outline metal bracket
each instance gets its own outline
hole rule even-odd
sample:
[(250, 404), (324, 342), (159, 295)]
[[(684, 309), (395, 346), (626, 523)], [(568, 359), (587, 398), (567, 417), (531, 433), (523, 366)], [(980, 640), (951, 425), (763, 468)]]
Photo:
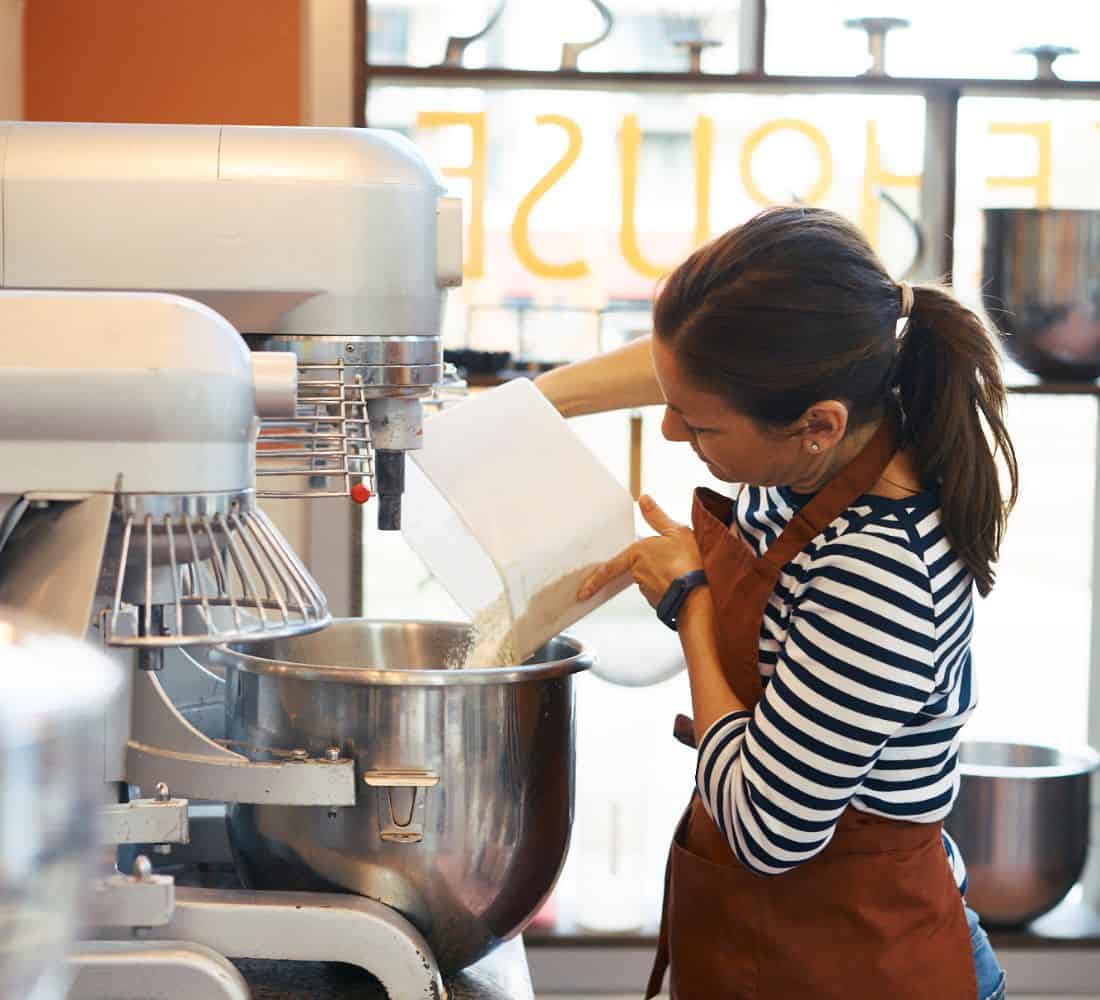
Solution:
[(93, 926), (121, 928), (163, 926), (171, 920), (174, 908), (175, 892), (174, 880), (170, 877), (150, 874), (131, 876), (117, 874), (94, 882), (89, 900), (90, 909), (89, 920)]
[(465, 51), (470, 45), (483, 37), (495, 26), (506, 6), (508, 0), (501, 0), (484, 26), (476, 33), (466, 36), (450, 36), (447, 41), (445, 53), (441, 66), (452, 67), (461, 67)]
[(1054, 64), (1060, 56), (1078, 54), (1079, 50), (1072, 47), (1048, 44), (1018, 49), (1015, 53), (1034, 57), (1036, 61), (1036, 68), (1035, 79), (1044, 80), (1055, 80), (1060, 79), (1054, 69)]
[(188, 844), (174, 847), (171, 856), (173, 865), (193, 865), (212, 864), (232, 865), (233, 859), (226, 824), (226, 806), (222, 803), (192, 803), (189, 807), (189, 839)]
[(106, 805), (101, 811), (104, 841), (111, 844), (155, 844), (164, 843), (185, 844), (189, 842), (188, 799), (171, 798), (166, 800), (137, 799), (127, 803)]
[(910, 23), (907, 19), (888, 17), (864, 17), (844, 21), (845, 27), (864, 30), (868, 37), (868, 52), (871, 57), (871, 66), (866, 70), (864, 75), (874, 77), (883, 77), (887, 75), (885, 67), (885, 51), (887, 34), (892, 30), (909, 27)]
[(439, 783), (439, 776), (431, 771), (412, 769), (370, 770), (364, 774), (364, 781), (368, 786), (378, 789), (378, 814), (381, 840), (389, 842), (409, 844), (422, 842), (426, 815), (427, 790)]
[(599, 34), (587, 42), (563, 42), (560, 69), (563, 70), (577, 70), (579, 55), (604, 41), (610, 33), (614, 24), (614, 17), (610, 9), (600, 0), (588, 0), (603, 18), (603, 26)]
[(180, 887), (177, 891), (175, 912), (169, 925), (137, 932), (144, 939), (193, 941), (234, 957), (298, 961), (340, 961), (366, 969), (381, 982), (391, 1000), (442, 1000), (445, 994), (439, 969), (426, 941), (416, 928), (396, 911), (372, 899), (352, 895), (297, 892), (251, 892)]
[(126, 780), (149, 790), (160, 782), (189, 798), (244, 803), (315, 806), (349, 806), (357, 803), (353, 760), (304, 759), (275, 762), (254, 762), (217, 744), (192, 727), (169, 700), (154, 672), (134, 670), (131, 715), (131, 738), (127, 747)]
[(73, 974), (73, 981), (66, 1000), (233, 1000), (250, 1000), (251, 994), (242, 976), (226, 958), (204, 946), (178, 941), (153, 942), (87, 941), (79, 943), (67, 958), (67, 967)]

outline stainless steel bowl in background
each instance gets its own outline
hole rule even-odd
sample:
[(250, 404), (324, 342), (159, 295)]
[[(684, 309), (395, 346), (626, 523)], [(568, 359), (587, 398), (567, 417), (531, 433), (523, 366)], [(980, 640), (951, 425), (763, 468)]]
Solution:
[(984, 209), (983, 300), (988, 315), (1007, 335), (1005, 349), (1020, 365), (1045, 380), (1089, 380), (1100, 376), (1100, 211), (1061, 209), (995, 209)]
[(944, 826), (960, 847), (968, 872), (967, 901), (990, 926), (1017, 926), (1028, 922), (1055, 907), (1082, 875), (1089, 839), (1090, 777), (1100, 763), (1100, 755), (1088, 748), (1072, 749), (1014, 743), (974, 742), (961, 744), (961, 784), (959, 796)]
[(0, 997), (41, 999), (64, 996), (66, 983), (62, 962), (81, 926), (82, 907), (99, 849), (96, 808), (103, 800), (103, 718), (122, 687), (121, 672), (114, 663), (83, 642), (50, 634), (46, 628), (0, 608)]
[(464, 968), (522, 929), (551, 891), (565, 860), (572, 824), (574, 792), (574, 674), (592, 666), (592, 657), (578, 641), (558, 636), (522, 666), (474, 670), (446, 669), (470, 642), (471, 628), (459, 623), (343, 619), (315, 634), (218, 649), (213, 655), (226, 669), (227, 732), (238, 750), (256, 759), (270, 759), (269, 751), (305, 750), (317, 757), (331, 747), (356, 760), (358, 803), (341, 809), (236, 804), (229, 811), (229, 833), (242, 881), (254, 888), (353, 891), (400, 910), (425, 935), (443, 972)]

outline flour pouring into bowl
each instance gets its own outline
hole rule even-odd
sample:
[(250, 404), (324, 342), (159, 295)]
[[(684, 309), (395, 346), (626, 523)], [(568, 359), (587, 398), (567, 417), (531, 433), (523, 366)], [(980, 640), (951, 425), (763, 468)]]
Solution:
[(577, 599), (579, 587), (595, 568), (616, 556), (636, 539), (632, 497), (528, 379), (518, 379), (459, 402), (431, 418), (431, 429), (408, 471), (402, 528), (406, 541), (473, 622), (473, 638), (468, 648), (455, 654), (448, 666), (474, 669), (521, 664), (553, 638), (626, 587), (630, 579), (615, 580), (584, 602)]

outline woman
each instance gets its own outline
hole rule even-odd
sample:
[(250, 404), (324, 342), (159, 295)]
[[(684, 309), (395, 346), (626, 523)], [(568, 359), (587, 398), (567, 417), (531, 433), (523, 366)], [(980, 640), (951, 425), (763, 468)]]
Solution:
[[(940, 288), (895, 285), (857, 229), (832, 212), (798, 207), (767, 210), (691, 255), (665, 282), (655, 303), (653, 340), (541, 378), (542, 390), (566, 415), (664, 400), (664, 436), (688, 443), (717, 479), (743, 484), (733, 501), (706, 490), (696, 491), (692, 529), (676, 524), (646, 497), (640, 509), (658, 536), (640, 541), (594, 572), (581, 589), (581, 599), (628, 570), (663, 620), (678, 630), (688, 667), (698, 745), (697, 788), (672, 845), (659, 955), (648, 996), (658, 993), (667, 964), (675, 1000), (834, 998), (965, 1000), (1004, 997), (1004, 978), (975, 916), (964, 908), (965, 873), (940, 825), (958, 790), (958, 733), (976, 704), (969, 649), (973, 587), (986, 596), (1017, 482), (1015, 456), (1003, 420), (1004, 393), (996, 345), (976, 316)], [(1002, 496), (996, 453), (1008, 470), (1009, 496)]]

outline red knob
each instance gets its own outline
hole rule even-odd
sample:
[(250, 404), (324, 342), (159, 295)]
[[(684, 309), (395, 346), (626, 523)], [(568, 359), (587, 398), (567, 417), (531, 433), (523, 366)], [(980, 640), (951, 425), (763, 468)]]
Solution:
[(350, 497), (355, 503), (364, 504), (371, 498), (371, 491), (366, 485), (360, 482), (353, 485), (350, 490)]

